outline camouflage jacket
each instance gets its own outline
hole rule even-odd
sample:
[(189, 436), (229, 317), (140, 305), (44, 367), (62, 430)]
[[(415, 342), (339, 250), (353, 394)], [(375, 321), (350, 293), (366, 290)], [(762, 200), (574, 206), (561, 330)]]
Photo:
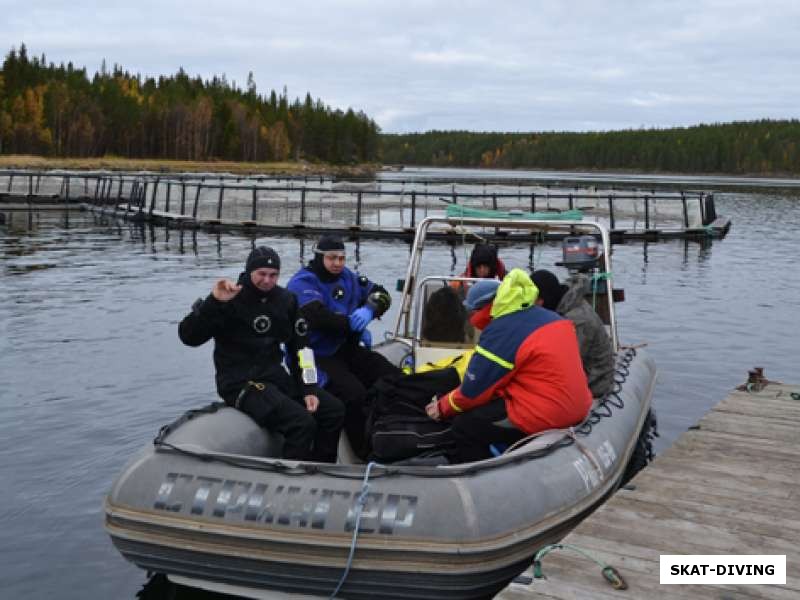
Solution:
[(602, 320), (585, 298), (585, 290), (587, 289), (586, 276), (579, 275), (572, 278), (568, 283), (568, 287), (557, 307), (557, 312), (574, 323), (579, 343), (581, 357), (589, 386), (594, 397), (602, 397), (609, 391), (613, 382), (614, 367), (612, 345)]

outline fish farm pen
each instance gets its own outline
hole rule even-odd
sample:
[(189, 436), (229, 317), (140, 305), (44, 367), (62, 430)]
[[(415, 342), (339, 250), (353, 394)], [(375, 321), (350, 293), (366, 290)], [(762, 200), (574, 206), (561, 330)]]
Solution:
[(642, 190), (494, 182), (444, 182), (440, 180), (381, 180), (340, 181), (328, 176), (242, 176), (221, 174), (87, 171), (0, 170), (0, 211), (78, 208), (173, 227), (264, 233), (329, 231), (372, 237), (410, 238), (418, 221), (428, 216), (487, 216), (525, 218), (576, 218), (602, 222), (610, 229), (613, 242), (635, 239), (657, 240), (673, 238), (696, 239), (723, 238), (729, 230), (730, 220), (716, 214), (713, 194), (702, 191)]

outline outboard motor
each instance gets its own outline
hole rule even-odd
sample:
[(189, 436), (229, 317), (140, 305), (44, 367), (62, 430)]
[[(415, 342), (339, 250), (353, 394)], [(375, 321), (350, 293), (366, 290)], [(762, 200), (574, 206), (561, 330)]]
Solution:
[(562, 252), (563, 260), (560, 264), (567, 268), (570, 272), (580, 272), (587, 273), (592, 271), (598, 266), (598, 262), (602, 254), (602, 250), (596, 239), (592, 236), (574, 236), (565, 238), (562, 243)]
[(602, 282), (595, 277), (596, 270), (601, 266), (602, 248), (594, 236), (585, 235), (583, 236), (572, 236), (564, 238), (562, 245), (562, 262), (556, 264), (563, 266), (569, 271), (571, 278), (578, 274), (586, 274), (586, 295), (605, 293), (605, 287)]

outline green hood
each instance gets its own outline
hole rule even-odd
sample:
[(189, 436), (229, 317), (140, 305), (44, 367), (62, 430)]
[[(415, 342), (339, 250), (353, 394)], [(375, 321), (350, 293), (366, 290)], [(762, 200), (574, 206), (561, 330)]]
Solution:
[(490, 312), (491, 318), (497, 318), (533, 306), (538, 298), (539, 290), (524, 270), (517, 268), (510, 271), (503, 280), (498, 289)]

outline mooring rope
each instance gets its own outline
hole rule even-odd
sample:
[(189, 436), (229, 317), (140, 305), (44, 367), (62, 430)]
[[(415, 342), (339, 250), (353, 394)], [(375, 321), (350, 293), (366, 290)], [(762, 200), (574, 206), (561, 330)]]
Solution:
[(345, 569), (337, 585), (328, 600), (332, 600), (336, 597), (349, 574), (352, 564), (356, 547), (361, 518), (369, 489), (369, 482), (370, 473), (373, 467), (380, 464), (372, 461), (368, 463), (365, 472), (361, 492), (358, 497), (355, 508), (356, 514), (353, 534), (348, 557)]
[(535, 556), (533, 564), (534, 570), (534, 579), (541, 579), (545, 578), (542, 568), (541, 560), (549, 553), (554, 550), (568, 549), (576, 552), (592, 561), (601, 567), (603, 577), (614, 589), (621, 590), (627, 589), (627, 584), (617, 569), (603, 562), (581, 548), (574, 545), (557, 543), (548, 545), (538, 551)]

